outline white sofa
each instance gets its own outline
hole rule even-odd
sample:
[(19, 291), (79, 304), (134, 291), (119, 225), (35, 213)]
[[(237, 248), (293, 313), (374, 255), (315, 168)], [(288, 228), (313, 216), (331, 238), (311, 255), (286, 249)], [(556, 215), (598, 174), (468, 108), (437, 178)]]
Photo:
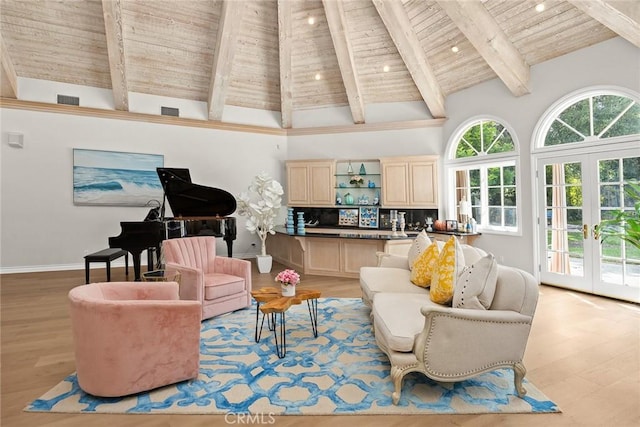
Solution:
[[(371, 314), (377, 345), (386, 353), (391, 363), (391, 376), (394, 383), (393, 403), (398, 405), (404, 376), (411, 372), (420, 372), (436, 381), (449, 382), (461, 381), (491, 370), (507, 367), (514, 369), (514, 386), (519, 397), (523, 397), (526, 392), (522, 385), (526, 370), (522, 361), (538, 298), (538, 284), (532, 275), (520, 269), (498, 265), (495, 293), (487, 309), (453, 308), (431, 302), (429, 290), (412, 284), (407, 257), (392, 255), (381, 255), (378, 267), (362, 267), (360, 273), (360, 280), (364, 302), (372, 308)], [(466, 266), (471, 266), (487, 255), (483, 250), (461, 244)]]

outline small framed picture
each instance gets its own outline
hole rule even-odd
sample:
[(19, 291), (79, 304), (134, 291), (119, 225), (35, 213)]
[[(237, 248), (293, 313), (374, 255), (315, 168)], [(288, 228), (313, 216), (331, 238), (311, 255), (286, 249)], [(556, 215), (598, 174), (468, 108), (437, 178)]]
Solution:
[(379, 224), (379, 211), (378, 207), (360, 207), (359, 216), (359, 227), (370, 228), (378, 228)]
[(358, 226), (359, 210), (355, 208), (353, 209), (339, 209), (339, 218), (338, 225), (353, 226)]
[(457, 220), (446, 220), (446, 231), (457, 231), (458, 227), (458, 225)]

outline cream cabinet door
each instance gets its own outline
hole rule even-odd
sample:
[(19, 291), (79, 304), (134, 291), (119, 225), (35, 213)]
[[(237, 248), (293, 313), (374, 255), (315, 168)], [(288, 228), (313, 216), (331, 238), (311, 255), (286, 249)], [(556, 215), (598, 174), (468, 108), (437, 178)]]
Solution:
[(334, 180), (335, 162), (332, 160), (323, 161), (291, 161), (286, 163), (287, 177), (287, 193), (289, 206), (333, 206), (335, 202), (333, 189), (334, 187)]
[(309, 193), (309, 182), (308, 165), (304, 163), (296, 163), (290, 164), (288, 163), (286, 168), (287, 170), (287, 195), (288, 205), (295, 206), (308, 205), (310, 200)]
[(438, 208), (438, 201), (437, 156), (413, 156), (381, 159), (382, 173), (382, 203), (383, 207), (396, 208), (406, 207), (415, 208)]
[(309, 183), (309, 202), (311, 206), (332, 206), (335, 204), (334, 195), (334, 183), (333, 185), (335, 167), (333, 162), (323, 162), (321, 163), (313, 163), (308, 166), (308, 173), (310, 178)]
[(429, 160), (427, 161), (417, 161), (409, 163), (409, 169), (410, 183), (409, 194), (410, 204), (414, 206), (438, 208), (437, 173), (437, 160)]
[(385, 162), (381, 163), (382, 167), (382, 205), (392, 207), (409, 206), (409, 164), (405, 161), (399, 161), (397, 162)]

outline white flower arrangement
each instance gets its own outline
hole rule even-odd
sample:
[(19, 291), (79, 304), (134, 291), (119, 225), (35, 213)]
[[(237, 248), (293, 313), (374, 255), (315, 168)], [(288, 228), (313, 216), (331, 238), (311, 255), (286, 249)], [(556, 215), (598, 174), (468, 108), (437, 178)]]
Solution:
[(243, 192), (237, 197), (238, 207), (238, 214), (247, 217), (246, 226), (247, 230), (258, 235), (261, 241), (261, 255), (266, 256), (266, 239), (268, 234), (274, 234), (275, 219), (281, 206), (283, 191), (281, 184), (264, 172), (254, 177), (252, 184), (248, 187), (249, 193)]

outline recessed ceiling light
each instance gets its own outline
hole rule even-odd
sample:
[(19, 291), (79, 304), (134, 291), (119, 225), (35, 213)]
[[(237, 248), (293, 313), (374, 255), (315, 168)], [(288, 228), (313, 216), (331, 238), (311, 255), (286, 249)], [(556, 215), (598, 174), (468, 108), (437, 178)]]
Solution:
[(541, 12), (545, 10), (545, 6), (544, 3), (540, 3), (535, 6), (535, 10), (538, 12)]
[(310, 25), (314, 25), (315, 23), (315, 18), (312, 16), (308, 18), (308, 24)]
[(384, 65), (383, 70), (383, 72), (389, 72), (390, 68), (388, 65)]
[(455, 53), (459, 52), (459, 48), (457, 46), (453, 46), (451, 49), (451, 51)]
[(320, 80), (322, 78), (321, 74), (317, 73), (316, 75), (315, 73), (315, 80)]

